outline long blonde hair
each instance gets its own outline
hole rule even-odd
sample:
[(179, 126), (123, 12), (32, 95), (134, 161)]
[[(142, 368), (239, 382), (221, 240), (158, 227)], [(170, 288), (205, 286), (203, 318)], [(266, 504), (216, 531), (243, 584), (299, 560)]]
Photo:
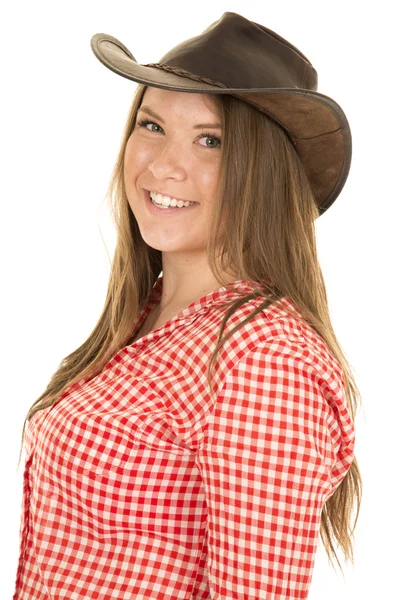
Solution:
[[(240, 279), (255, 283), (256, 292), (231, 302), (222, 322), (217, 345), (210, 358), (208, 377), (211, 393), (210, 375), (220, 347), (238, 328), (272, 303), (278, 303), (283, 296), (290, 298), (309, 324), (325, 342), (343, 368), (348, 405), (353, 421), (361, 398), (348, 361), (334, 333), (329, 313), (325, 286), (317, 255), (314, 221), (319, 215), (313, 194), (296, 150), (283, 128), (266, 115), (239, 99), (227, 94), (215, 94), (212, 98), (220, 114), (222, 129), (221, 161), (217, 193), (212, 208), (207, 254), (209, 265), (216, 279), (224, 286), (223, 272), (232, 269)], [(21, 443), (20, 460), (26, 423), (35, 413), (56, 403), (68, 388), (82, 378), (90, 379), (100, 373), (117, 351), (124, 347), (132, 334), (132, 324), (149, 299), (154, 284), (162, 269), (162, 252), (148, 246), (144, 241), (127, 199), (123, 178), (124, 151), (129, 137), (136, 124), (136, 116), (147, 86), (138, 85), (128, 116), (119, 152), (107, 193), (117, 232), (117, 239), (103, 311), (91, 334), (83, 344), (63, 359), (43, 393), (31, 406), (25, 419)], [(362, 481), (356, 457), (339, 487), (322, 507), (320, 535), (333, 568), (332, 552), (342, 571), (333, 543), (334, 537), (348, 560), (354, 564), (352, 537), (358, 518), (361, 503)], [(222, 339), (225, 324), (234, 311), (254, 296), (265, 296), (265, 301)], [(352, 529), (351, 519), (354, 506), (358, 509)], [(222, 256), (221, 264), (215, 259)]]

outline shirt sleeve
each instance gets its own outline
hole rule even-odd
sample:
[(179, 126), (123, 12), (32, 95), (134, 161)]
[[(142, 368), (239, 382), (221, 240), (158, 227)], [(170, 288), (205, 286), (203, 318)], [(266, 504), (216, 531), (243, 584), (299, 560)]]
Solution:
[(208, 551), (207, 564), (211, 600), (297, 600), (307, 598), (317, 549), (322, 507), (350, 468), (354, 452), (354, 426), (347, 408), (343, 380), (327, 358), (328, 354), (315, 351), (302, 339), (276, 338), (251, 345), (230, 370), (218, 395), (196, 455), (196, 462), (203, 480), (208, 513), (207, 532)]

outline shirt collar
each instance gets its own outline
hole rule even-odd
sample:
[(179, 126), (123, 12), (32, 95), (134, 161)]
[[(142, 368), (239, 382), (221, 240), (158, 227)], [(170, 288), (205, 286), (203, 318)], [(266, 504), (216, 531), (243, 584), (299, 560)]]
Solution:
[[(253, 287), (249, 281), (240, 279), (230, 283), (226, 287), (222, 286), (213, 290), (207, 294), (193, 302), (180, 313), (181, 317), (185, 317), (190, 315), (193, 313), (198, 315), (199, 311), (203, 312), (212, 306), (223, 304), (240, 296), (234, 291), (240, 291), (243, 296), (254, 292)], [(149, 301), (147, 305), (147, 310), (149, 311), (156, 305), (160, 298), (162, 293), (163, 277), (161, 274), (154, 284), (152, 293)]]
[[(240, 279), (223, 286), (217, 288), (193, 302), (183, 310), (178, 313), (168, 324), (169, 329), (175, 328), (179, 323), (183, 321), (187, 324), (198, 317), (201, 314), (206, 312), (212, 307), (224, 304), (238, 298), (255, 292), (258, 286), (255, 282), (253, 287), (249, 281)], [(152, 309), (158, 302), (162, 294), (163, 276), (159, 276), (155, 282), (149, 299), (141, 311), (140, 309), (133, 331), (138, 331), (145, 319)], [(165, 326), (142, 337), (151, 336), (152, 341), (156, 337), (163, 334)], [(234, 293), (239, 290), (240, 294)]]

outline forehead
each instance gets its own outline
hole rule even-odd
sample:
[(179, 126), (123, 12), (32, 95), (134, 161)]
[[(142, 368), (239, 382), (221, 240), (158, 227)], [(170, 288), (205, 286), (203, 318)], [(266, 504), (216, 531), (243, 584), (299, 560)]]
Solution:
[(142, 105), (147, 105), (157, 111), (157, 108), (161, 110), (180, 111), (187, 113), (191, 112), (200, 114), (211, 114), (217, 116), (218, 112), (216, 102), (211, 94), (207, 94), (180, 92), (151, 87), (147, 87), (142, 100)]

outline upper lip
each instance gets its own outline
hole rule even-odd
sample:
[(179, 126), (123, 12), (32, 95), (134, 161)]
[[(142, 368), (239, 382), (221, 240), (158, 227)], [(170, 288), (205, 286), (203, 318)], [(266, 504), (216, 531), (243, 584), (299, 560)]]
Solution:
[[(184, 202), (189, 201), (186, 199), (180, 198), (174, 194), (159, 191), (155, 189), (148, 189), (145, 191), (151, 192), (156, 194), (160, 194), (164, 196), (169, 196), (170, 198), (174, 198), (179, 201), (180, 200)], [(189, 202), (195, 202), (193, 201), (189, 200), (191, 201)]]

